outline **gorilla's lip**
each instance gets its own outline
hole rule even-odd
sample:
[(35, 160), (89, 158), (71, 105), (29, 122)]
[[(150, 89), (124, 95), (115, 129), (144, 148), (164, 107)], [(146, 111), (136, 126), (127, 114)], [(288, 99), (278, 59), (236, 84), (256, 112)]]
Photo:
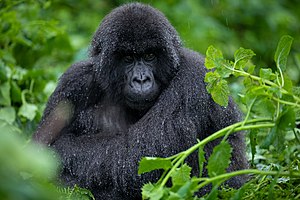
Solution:
[(127, 105), (133, 109), (142, 110), (148, 109), (153, 106), (158, 96), (158, 94), (149, 96), (138, 94), (139, 95), (134, 95), (126, 96), (126, 99)]
[(150, 97), (145, 97), (141, 95), (136, 95), (138, 96), (127, 96), (126, 99), (128, 101), (135, 104), (151, 103), (151, 102), (155, 101), (155, 100), (157, 96), (155, 96), (148, 98)]

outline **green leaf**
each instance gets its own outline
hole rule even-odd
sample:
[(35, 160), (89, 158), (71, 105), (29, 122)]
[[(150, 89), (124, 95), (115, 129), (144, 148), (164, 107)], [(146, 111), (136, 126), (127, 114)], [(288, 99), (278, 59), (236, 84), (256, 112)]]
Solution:
[(293, 92), (293, 84), (291, 78), (286, 75), (284, 75), (284, 83), (285, 83), (283, 88), (287, 91), (291, 93)]
[(204, 163), (206, 162), (205, 155), (205, 153), (203, 149), (203, 146), (202, 146), (200, 147), (199, 147), (198, 151), (198, 155), (199, 171), (199, 177), (202, 177)]
[(145, 184), (142, 188), (142, 195), (143, 199), (145, 199), (149, 198), (150, 194), (151, 196), (151, 191), (156, 187), (151, 183), (149, 183)]
[(245, 66), (248, 61), (254, 56), (255, 56), (255, 53), (250, 49), (239, 48), (234, 54), (235, 64), (235, 69), (239, 69), (242, 70)]
[(206, 52), (205, 65), (207, 69), (211, 69), (216, 68), (216, 66), (217, 62), (221, 59), (223, 59), (223, 56), (221, 51), (217, 49), (213, 46), (209, 46)]
[(175, 193), (171, 191), (170, 192), (170, 193), (167, 199), (168, 200), (182, 200), (182, 197), (176, 193)]
[(226, 107), (228, 105), (230, 90), (229, 92), (229, 87), (226, 80), (221, 79), (223, 80), (221, 80), (215, 84), (211, 91), (211, 94), (214, 101), (220, 105)]
[(219, 80), (220, 79), (220, 75), (215, 71), (214, 72), (210, 72), (206, 73), (204, 81), (207, 83), (208, 83), (206, 87), (207, 90), (210, 94)]
[(6, 121), (8, 124), (12, 124), (15, 121), (16, 117), (16, 112), (14, 108), (12, 107), (3, 107), (5, 108), (1, 108), (0, 111), (0, 120)]
[(180, 199), (194, 199), (191, 197), (194, 197), (194, 193), (199, 189), (198, 186), (198, 181), (195, 181), (196, 177), (192, 178), (192, 179), (187, 181), (178, 189), (176, 193), (182, 198)]
[(252, 64), (251, 65), (250, 64), (247, 70), (247, 71), (249, 74), (253, 74), (255, 70), (255, 68), (256, 66)]
[(280, 71), (285, 71), (286, 67), (287, 60), (291, 47), (293, 40), (294, 39), (290, 36), (286, 35), (284, 36), (282, 36), (277, 46), (276, 53), (275, 51), (274, 61), (276, 62), (276, 66), (282, 70)]
[(17, 83), (15, 81), (11, 81), (11, 99), (14, 103), (15, 102), (21, 103), (22, 102), (21, 95), (21, 90)]
[(166, 170), (171, 168), (172, 166), (171, 162), (170, 160), (165, 158), (151, 157), (143, 157), (139, 164), (138, 174), (142, 174), (148, 172), (159, 169), (163, 169)]
[(10, 88), (10, 84), (7, 80), (7, 82), (1, 83), (0, 88), (0, 105), (6, 106), (10, 106), (11, 105), (10, 90), (11, 86)]
[(276, 126), (272, 128), (267, 136), (264, 140), (261, 146), (261, 148), (268, 149), (271, 144), (273, 144), (274, 140), (275, 140), (276, 134), (278, 131), (278, 130), (277, 126)]
[(294, 109), (285, 107), (283, 111), (278, 118), (277, 118), (275, 127), (273, 127), (266, 138), (262, 144), (262, 148), (267, 148), (271, 145), (273, 145), (278, 152), (284, 150), (285, 146), (284, 147), (285, 142), (285, 138), (286, 132), (287, 131), (293, 130), (295, 127), (295, 123), (296, 117)]
[(230, 61), (223, 59), (219, 59), (216, 63), (217, 71), (222, 78), (228, 78), (233, 72), (233, 63)]
[(191, 189), (192, 183), (191, 181), (187, 181), (177, 192), (177, 194), (183, 198), (187, 196), (189, 193)]
[(154, 186), (153, 184), (149, 183), (147, 184), (145, 184), (142, 188), (142, 198), (145, 199), (156, 200), (160, 200), (163, 196), (163, 192), (164, 194), (163, 188)]
[(226, 169), (227, 169), (230, 163), (230, 161), (232, 149), (228, 142), (226, 141), (222, 141), (220, 144), (215, 147), (214, 146), (213, 152), (209, 158), (207, 166), (208, 172), (209, 177), (214, 177), (218, 175), (226, 173)]
[(188, 181), (190, 180), (191, 167), (189, 167), (186, 163), (184, 164), (180, 167), (176, 169), (175, 170), (171, 175), (172, 179), (172, 183), (175, 185), (183, 185)]
[(21, 116), (22, 116), (30, 120), (33, 120), (36, 115), (38, 109), (36, 105), (28, 103), (24, 102), (26, 103), (23, 103), (18, 112), (18, 115)]
[(280, 115), (276, 123), (278, 126), (278, 128), (284, 131), (289, 131), (294, 129), (295, 127), (296, 116), (295, 113), (294, 109), (287, 107), (289, 108), (284, 109), (284, 110)]
[(276, 76), (273, 72), (272, 74), (272, 69), (268, 68), (262, 68), (261, 67), (260, 72), (259, 74), (262, 79), (269, 80), (273, 80), (277, 77)]
[[(257, 95), (256, 100), (252, 108), (252, 113), (256, 115), (256, 116), (263, 117), (273, 118), (274, 114), (275, 114), (276, 108), (273, 102), (267, 97), (269, 96), (258, 96)], [(251, 97), (251, 96), (247, 96), (248, 99), (249, 97), (249, 103), (250, 105)], [(248, 100), (247, 101), (248, 103)]]

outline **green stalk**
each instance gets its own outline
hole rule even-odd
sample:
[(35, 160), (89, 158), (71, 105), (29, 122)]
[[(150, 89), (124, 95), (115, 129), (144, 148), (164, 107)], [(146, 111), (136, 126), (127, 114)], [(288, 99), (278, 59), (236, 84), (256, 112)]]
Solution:
[[(222, 180), (226, 180), (231, 178), (232, 177), (240, 175), (252, 174), (261, 175), (270, 175), (275, 176), (273, 175), (281, 176), (300, 177), (300, 173), (298, 172), (288, 172), (270, 171), (263, 171), (255, 169), (243, 169), (245, 170), (240, 170), (223, 174), (213, 177), (209, 178), (204, 180), (204, 182), (198, 185), (198, 189), (199, 189), (215, 181)], [(203, 181), (203, 179), (195, 179), (198, 181)]]
[[(236, 73), (240, 74), (240, 75), (245, 77), (249, 77), (253, 80), (260, 82), (263, 82), (270, 86), (273, 86), (279, 88), (283, 94), (289, 94), (293, 97), (296, 102), (300, 102), (300, 98), (296, 96), (291, 94), (283, 88), (281, 87), (283, 86), (274, 83), (274, 82), (260, 78), (260, 77), (253, 75), (250, 74), (244, 71), (238, 70), (235, 69), (227, 66), (228, 65), (222, 65), (226, 68), (230, 70), (234, 73)], [(283, 81), (282, 83), (284, 83)]]
[[(203, 146), (209, 142), (214, 140), (225, 135), (230, 131), (232, 133), (236, 132), (250, 129), (263, 128), (270, 128), (274, 126), (275, 125), (274, 123), (270, 123), (254, 125), (253, 124), (257, 123), (261, 122), (272, 121), (273, 120), (265, 118), (263, 119), (254, 119), (252, 120), (239, 122), (232, 125), (226, 127), (222, 129), (207, 137), (203, 140), (186, 150), (176, 155), (180, 156), (180, 158), (172, 156), (175, 160), (177, 160), (170, 170), (166, 175), (162, 181), (160, 185), (161, 188), (165, 185), (171, 176), (171, 175), (176, 169), (189, 155), (195, 151), (201, 146)], [(244, 124), (252, 124), (252, 125), (245, 126)]]

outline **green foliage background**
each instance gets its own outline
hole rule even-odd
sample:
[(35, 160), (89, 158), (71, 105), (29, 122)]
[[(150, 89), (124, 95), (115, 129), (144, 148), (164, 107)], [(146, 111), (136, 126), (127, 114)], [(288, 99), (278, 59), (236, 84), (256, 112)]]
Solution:
[[(92, 36), (102, 19), (110, 10), (117, 6), (130, 1), (120, 0), (88, 0), (84, 1), (66, 0), (0, 0), (0, 142), (0, 164), (0, 198), (15, 199), (11, 194), (20, 195), (27, 199), (41, 198), (51, 194), (46, 192), (52, 191), (54, 196), (63, 193), (73, 194), (74, 190), (70, 191), (57, 191), (45, 180), (53, 180), (56, 161), (49, 158), (50, 162), (45, 160), (45, 154), (35, 157), (35, 150), (26, 150), (32, 148), (29, 140), (40, 118), (47, 99), (55, 87), (58, 78), (70, 64), (87, 57), (89, 45)], [(294, 40), (288, 62), (286, 72), (295, 85), (300, 84), (300, 6), (297, 0), (266, 1), (256, 0), (167, 0), (163, 1), (153, 0), (140, 2), (149, 3), (163, 12), (178, 31), (185, 45), (203, 54), (211, 44), (222, 50), (224, 57), (233, 58), (235, 50), (241, 47), (253, 50), (257, 55), (252, 60), (257, 66), (257, 71), (260, 68), (276, 66), (273, 59), (277, 42), (281, 36), (287, 34), (292, 36)], [(274, 156), (270, 151), (258, 149), (256, 153), (261, 159), (255, 160), (265, 168), (274, 167), (273, 163), (278, 163), (279, 158)], [(238, 84), (232, 84), (231, 88), (235, 94), (242, 89)], [(82, 195), (90, 196), (88, 192), (75, 189)], [(292, 158), (296, 161), (297, 156), (293, 150)], [(38, 173), (41, 166), (46, 172)], [(23, 187), (29, 184), (33, 187)], [(14, 169), (10, 166), (19, 166)], [(293, 144), (295, 149), (297, 144)], [(8, 156), (12, 152), (12, 157)]]

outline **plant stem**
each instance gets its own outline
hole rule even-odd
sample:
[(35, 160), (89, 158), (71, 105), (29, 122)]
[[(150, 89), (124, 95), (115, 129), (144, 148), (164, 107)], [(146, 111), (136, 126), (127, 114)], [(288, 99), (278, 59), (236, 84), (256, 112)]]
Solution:
[(282, 100), (275, 97), (273, 97), (274, 100), (280, 103), (284, 104), (289, 105), (300, 108), (300, 104), (287, 101)]
[[(261, 175), (272, 175), (285, 176), (296, 177), (300, 177), (300, 173), (298, 172), (288, 172), (270, 171), (263, 171), (255, 169), (246, 169), (242, 170), (231, 172), (206, 179), (205, 178), (204, 182), (198, 185), (198, 189), (199, 189), (215, 181), (222, 180), (226, 180), (232, 177), (240, 175), (252, 174)], [(203, 181), (203, 179), (199, 179), (199, 181)]]
[[(172, 156), (176, 161), (175, 163), (170, 170), (166, 175), (162, 181), (159, 187), (163, 187), (167, 182), (171, 176), (171, 175), (182, 162), (192, 153), (209, 142), (223, 136), (229, 132), (229, 131), (232, 133), (244, 130), (260, 128), (270, 128), (274, 126), (276, 124), (272, 123), (258, 124), (256, 126), (256, 123), (260, 122), (273, 121), (270, 119), (265, 118), (263, 119), (255, 119), (244, 122), (246, 121), (244, 121), (233, 124), (222, 129), (207, 137), (193, 146), (186, 150), (178, 154), (177, 153), (177, 157)], [(243, 124), (252, 124), (247, 126)]]
[[(283, 94), (289, 94), (293, 97), (296, 102), (300, 102), (300, 98), (292, 94), (285, 90), (282, 86), (275, 83), (271, 81), (263, 79), (257, 76), (247, 73), (247, 72), (235, 69), (236, 68), (229, 67), (226, 65), (222, 65), (226, 68), (230, 70), (234, 73), (236, 73), (240, 74), (240, 75), (245, 77), (249, 77), (253, 80), (260, 82), (263, 82), (270, 86), (273, 86), (279, 88)], [(284, 80), (282, 80), (282, 84), (284, 84)], [(282, 75), (281, 73), (281, 77), (283, 77)]]

